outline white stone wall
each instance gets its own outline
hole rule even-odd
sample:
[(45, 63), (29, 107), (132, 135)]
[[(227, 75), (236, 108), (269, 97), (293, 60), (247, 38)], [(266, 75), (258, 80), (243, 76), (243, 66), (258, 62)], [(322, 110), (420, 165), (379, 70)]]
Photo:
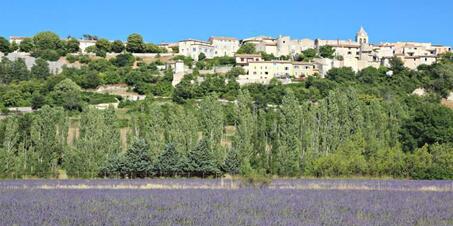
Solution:
[(179, 54), (182, 55), (191, 57), (195, 60), (197, 61), (200, 53), (204, 53), (208, 59), (212, 59), (215, 55), (215, 51), (214, 46), (208, 43), (203, 41), (193, 40), (183, 40), (185, 41), (181, 41), (178, 43), (179, 47)]
[(79, 40), (79, 47), (82, 53), (86, 53), (86, 48), (90, 47), (91, 46), (95, 46), (96, 41), (94, 40)]
[(211, 38), (210, 41), (212, 45), (214, 48), (214, 56), (219, 57), (228, 56), (233, 57), (236, 52), (239, 48), (239, 42), (237, 39), (229, 38)]

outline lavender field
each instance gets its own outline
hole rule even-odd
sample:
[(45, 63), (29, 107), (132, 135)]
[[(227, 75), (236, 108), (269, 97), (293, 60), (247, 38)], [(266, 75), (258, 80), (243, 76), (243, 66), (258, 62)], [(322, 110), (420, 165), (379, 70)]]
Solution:
[(0, 225), (437, 225), (453, 225), (453, 181), (345, 180), (276, 180), (266, 187), (258, 188), (245, 187), (238, 182), (217, 180), (187, 179), (154, 179), (150, 180), (34, 180), (0, 181)]

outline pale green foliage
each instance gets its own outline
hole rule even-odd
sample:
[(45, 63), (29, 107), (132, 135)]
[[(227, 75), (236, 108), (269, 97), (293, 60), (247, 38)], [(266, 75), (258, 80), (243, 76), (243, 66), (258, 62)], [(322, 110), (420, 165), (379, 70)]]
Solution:
[(202, 132), (202, 137), (208, 140), (208, 148), (215, 151), (216, 153), (217, 160), (219, 164), (223, 162), (226, 156), (225, 150), (220, 144), (223, 136), (224, 130), (224, 116), (223, 109), (216, 96), (214, 95), (209, 95), (201, 101), (200, 105), (199, 116), (200, 129)]
[(119, 129), (116, 125), (116, 117), (114, 111), (110, 109), (102, 112), (93, 108), (89, 108), (81, 114), (79, 139), (75, 143), (75, 148), (67, 150), (64, 166), (70, 176), (81, 176), (92, 177), (97, 175), (106, 163), (107, 159), (109, 159), (120, 151), (120, 138)]
[(52, 108), (48, 106), (44, 106), (41, 110), (36, 113), (31, 129), (31, 136), (33, 143), (34, 150), (37, 154), (38, 161), (36, 168), (37, 173), (56, 173), (60, 162), (62, 161), (64, 150), (65, 152), (68, 127), (68, 122), (64, 110), (61, 108)]
[[(247, 170), (251, 167), (249, 161), (255, 158), (256, 152), (257, 150), (255, 149), (253, 140), (255, 136), (256, 132), (256, 120), (251, 110), (252, 100), (249, 93), (246, 90), (244, 93), (240, 91), (238, 98), (238, 104), (235, 110), (236, 116), (238, 120), (237, 122), (235, 135), (233, 139), (233, 150), (229, 150), (233, 153), (228, 153), (227, 163), (229, 170), (233, 172), (238, 170), (235, 169), (237, 162), (239, 162), (239, 166), (243, 165), (248, 167), (240, 167)], [(242, 159), (242, 162), (238, 161)], [(237, 160), (233, 158), (238, 158)]]
[(293, 92), (289, 91), (287, 95), (284, 98), (279, 111), (279, 120), (277, 132), (277, 141), (273, 153), (273, 171), (280, 174), (292, 176), (300, 174), (300, 157), (302, 152), (301, 148), (302, 146), (300, 138), (301, 128), (301, 108)]
[(367, 170), (367, 162), (363, 155), (365, 148), (365, 141), (360, 133), (348, 139), (345, 143), (342, 143), (334, 153), (330, 153), (317, 159), (315, 162), (314, 170), (313, 174), (317, 176), (331, 176), (354, 175), (362, 175), (366, 174)]

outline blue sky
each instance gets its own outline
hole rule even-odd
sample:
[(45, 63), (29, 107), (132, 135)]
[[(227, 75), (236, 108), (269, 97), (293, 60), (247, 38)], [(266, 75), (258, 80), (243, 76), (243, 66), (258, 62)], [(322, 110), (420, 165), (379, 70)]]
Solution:
[(278, 36), (280, 34), (298, 38), (353, 39), (355, 33), (362, 24), (366, 28), (372, 43), (387, 41), (410, 41), (431, 42), (438, 44), (453, 45), (453, 0), (341, 0), (232, 0), (217, 1), (213, 0), (77, 0), (73, 1), (49, 0), (13, 0), (3, 3), (0, 15), (0, 36), (8, 37), (11, 35), (30, 36), (40, 31), (51, 30), (63, 37), (70, 35), (79, 37), (83, 34), (93, 34), (111, 39), (125, 40), (128, 34), (135, 32), (142, 34), (147, 41), (153, 42), (176, 41), (187, 38), (207, 39), (211, 36), (231, 36), (242, 38), (258, 35)]

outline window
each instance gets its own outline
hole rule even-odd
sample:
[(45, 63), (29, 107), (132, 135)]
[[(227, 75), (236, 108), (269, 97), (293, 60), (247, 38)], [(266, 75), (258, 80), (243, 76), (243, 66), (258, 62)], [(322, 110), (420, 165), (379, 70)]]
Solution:
[(285, 67), (285, 70), (289, 70), (289, 67)]
[(349, 50), (347, 54), (350, 55), (353, 53), (350, 51)]
[(243, 58), (241, 58), (241, 62), (244, 62), (245, 59)]
[(266, 71), (265, 74), (266, 75), (270, 74)]

